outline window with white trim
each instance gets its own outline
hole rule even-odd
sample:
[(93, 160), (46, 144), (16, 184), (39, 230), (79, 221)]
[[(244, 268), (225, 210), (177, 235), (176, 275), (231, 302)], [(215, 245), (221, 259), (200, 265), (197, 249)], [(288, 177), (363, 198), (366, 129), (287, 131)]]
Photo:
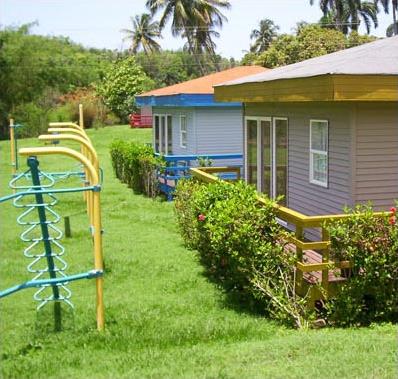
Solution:
[(328, 138), (329, 140), (328, 131), (328, 120), (310, 120), (310, 182), (317, 185), (324, 187), (328, 187)]
[(188, 147), (187, 146), (187, 125), (186, 116), (184, 115), (180, 115), (180, 146), (184, 148)]

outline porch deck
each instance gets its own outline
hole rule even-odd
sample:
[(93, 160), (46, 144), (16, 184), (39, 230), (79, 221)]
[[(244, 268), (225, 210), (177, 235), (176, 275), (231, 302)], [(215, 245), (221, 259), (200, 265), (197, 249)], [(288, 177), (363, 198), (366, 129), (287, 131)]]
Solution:
[[(351, 262), (347, 261), (334, 261), (330, 255), (330, 238), (326, 226), (330, 222), (351, 217), (347, 214), (312, 216), (307, 216), (288, 208), (276, 204), (276, 214), (279, 219), (293, 226), (294, 235), (286, 246), (287, 249), (296, 255), (296, 291), (299, 295), (304, 296), (308, 295), (310, 299), (310, 304), (314, 307), (316, 300), (324, 300), (334, 295), (338, 290), (340, 284), (349, 279), (341, 276), (341, 269), (347, 269), (352, 267)], [(194, 168), (190, 170), (194, 177), (204, 182), (210, 183), (221, 179), (215, 176), (206, 168)], [(312, 229), (318, 227), (321, 231), (321, 241), (308, 241), (304, 239), (304, 233), (305, 229)], [(384, 216), (386, 213), (380, 212), (374, 216)], [(265, 200), (259, 196), (258, 199), (260, 204)]]

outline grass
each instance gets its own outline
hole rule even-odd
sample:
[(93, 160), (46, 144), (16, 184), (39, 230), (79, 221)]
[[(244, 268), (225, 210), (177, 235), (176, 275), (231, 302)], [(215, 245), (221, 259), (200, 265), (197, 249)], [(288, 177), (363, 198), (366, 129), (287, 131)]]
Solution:
[[(33, 290), (25, 290), (1, 300), (0, 338), (1, 378), (243, 378), (393, 378), (397, 376), (396, 356), (397, 350), (396, 327), (392, 325), (374, 325), (368, 328), (332, 329), (301, 331), (287, 329), (269, 320), (232, 306), (223, 292), (207, 280), (194, 252), (184, 249), (175, 225), (172, 203), (150, 200), (134, 194), (114, 178), (107, 148), (113, 138), (135, 139), (143, 142), (150, 141), (150, 130), (130, 130), (125, 126), (90, 131), (90, 135), (98, 151), (105, 174), (102, 198), (106, 271), (105, 283), (106, 331), (100, 335), (95, 328), (95, 294), (93, 281), (81, 281), (70, 284), (73, 293), (74, 313), (66, 312), (64, 330), (58, 334), (51, 331), (51, 306), (37, 313), (32, 298)], [(17, 236), (23, 229), (16, 224), (17, 211), (8, 202), (1, 205), (0, 284), (2, 289), (30, 278), (26, 270), (27, 260), (22, 253), (24, 246)], [(66, 260), (70, 263), (69, 274), (92, 269), (92, 251), (81, 194), (59, 195), (60, 203), (56, 209), (63, 215), (71, 215), (73, 238), (63, 240), (67, 250)], [(0, 183), (0, 196), (10, 192), (7, 185), (10, 173), (7, 142), (1, 142)], [(74, 165), (68, 159), (40, 158), (42, 171), (67, 169)], [(21, 146), (39, 145), (35, 140), (23, 140)]]

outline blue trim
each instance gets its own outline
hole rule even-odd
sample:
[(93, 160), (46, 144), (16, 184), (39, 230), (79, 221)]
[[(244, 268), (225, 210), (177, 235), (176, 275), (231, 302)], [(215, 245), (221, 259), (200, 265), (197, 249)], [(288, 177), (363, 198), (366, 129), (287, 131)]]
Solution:
[(88, 272), (62, 277), (48, 279), (38, 280), (34, 280), (28, 281), (18, 285), (16, 285), (0, 292), (0, 298), (2, 298), (24, 289), (31, 288), (47, 286), (53, 285), (52, 286), (73, 281), (84, 279), (90, 279), (99, 277), (103, 276), (103, 271), (99, 270), (93, 270)]
[(211, 160), (226, 159), (243, 159), (243, 154), (238, 153), (222, 154), (205, 154), (183, 155), (162, 155), (158, 153), (154, 153), (154, 155), (158, 157), (161, 156), (167, 162), (190, 161), (194, 161), (199, 159), (197, 158), (207, 158)]
[(243, 103), (230, 102), (232, 103), (227, 103), (215, 102), (213, 94), (175, 94), (177, 95), (153, 96), (136, 96), (136, 105), (140, 107), (145, 106), (152, 106), (175, 107), (220, 107), (222, 108), (241, 107)]

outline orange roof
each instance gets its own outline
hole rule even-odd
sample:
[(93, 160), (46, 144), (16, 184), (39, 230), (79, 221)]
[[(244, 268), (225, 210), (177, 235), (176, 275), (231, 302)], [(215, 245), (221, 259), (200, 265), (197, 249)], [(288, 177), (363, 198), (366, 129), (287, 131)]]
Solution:
[(213, 86), (218, 84), (263, 72), (269, 69), (259, 66), (240, 66), (229, 69), (184, 82), (170, 86), (154, 90), (138, 95), (139, 96), (164, 96), (182, 94), (213, 94), (214, 90)]

